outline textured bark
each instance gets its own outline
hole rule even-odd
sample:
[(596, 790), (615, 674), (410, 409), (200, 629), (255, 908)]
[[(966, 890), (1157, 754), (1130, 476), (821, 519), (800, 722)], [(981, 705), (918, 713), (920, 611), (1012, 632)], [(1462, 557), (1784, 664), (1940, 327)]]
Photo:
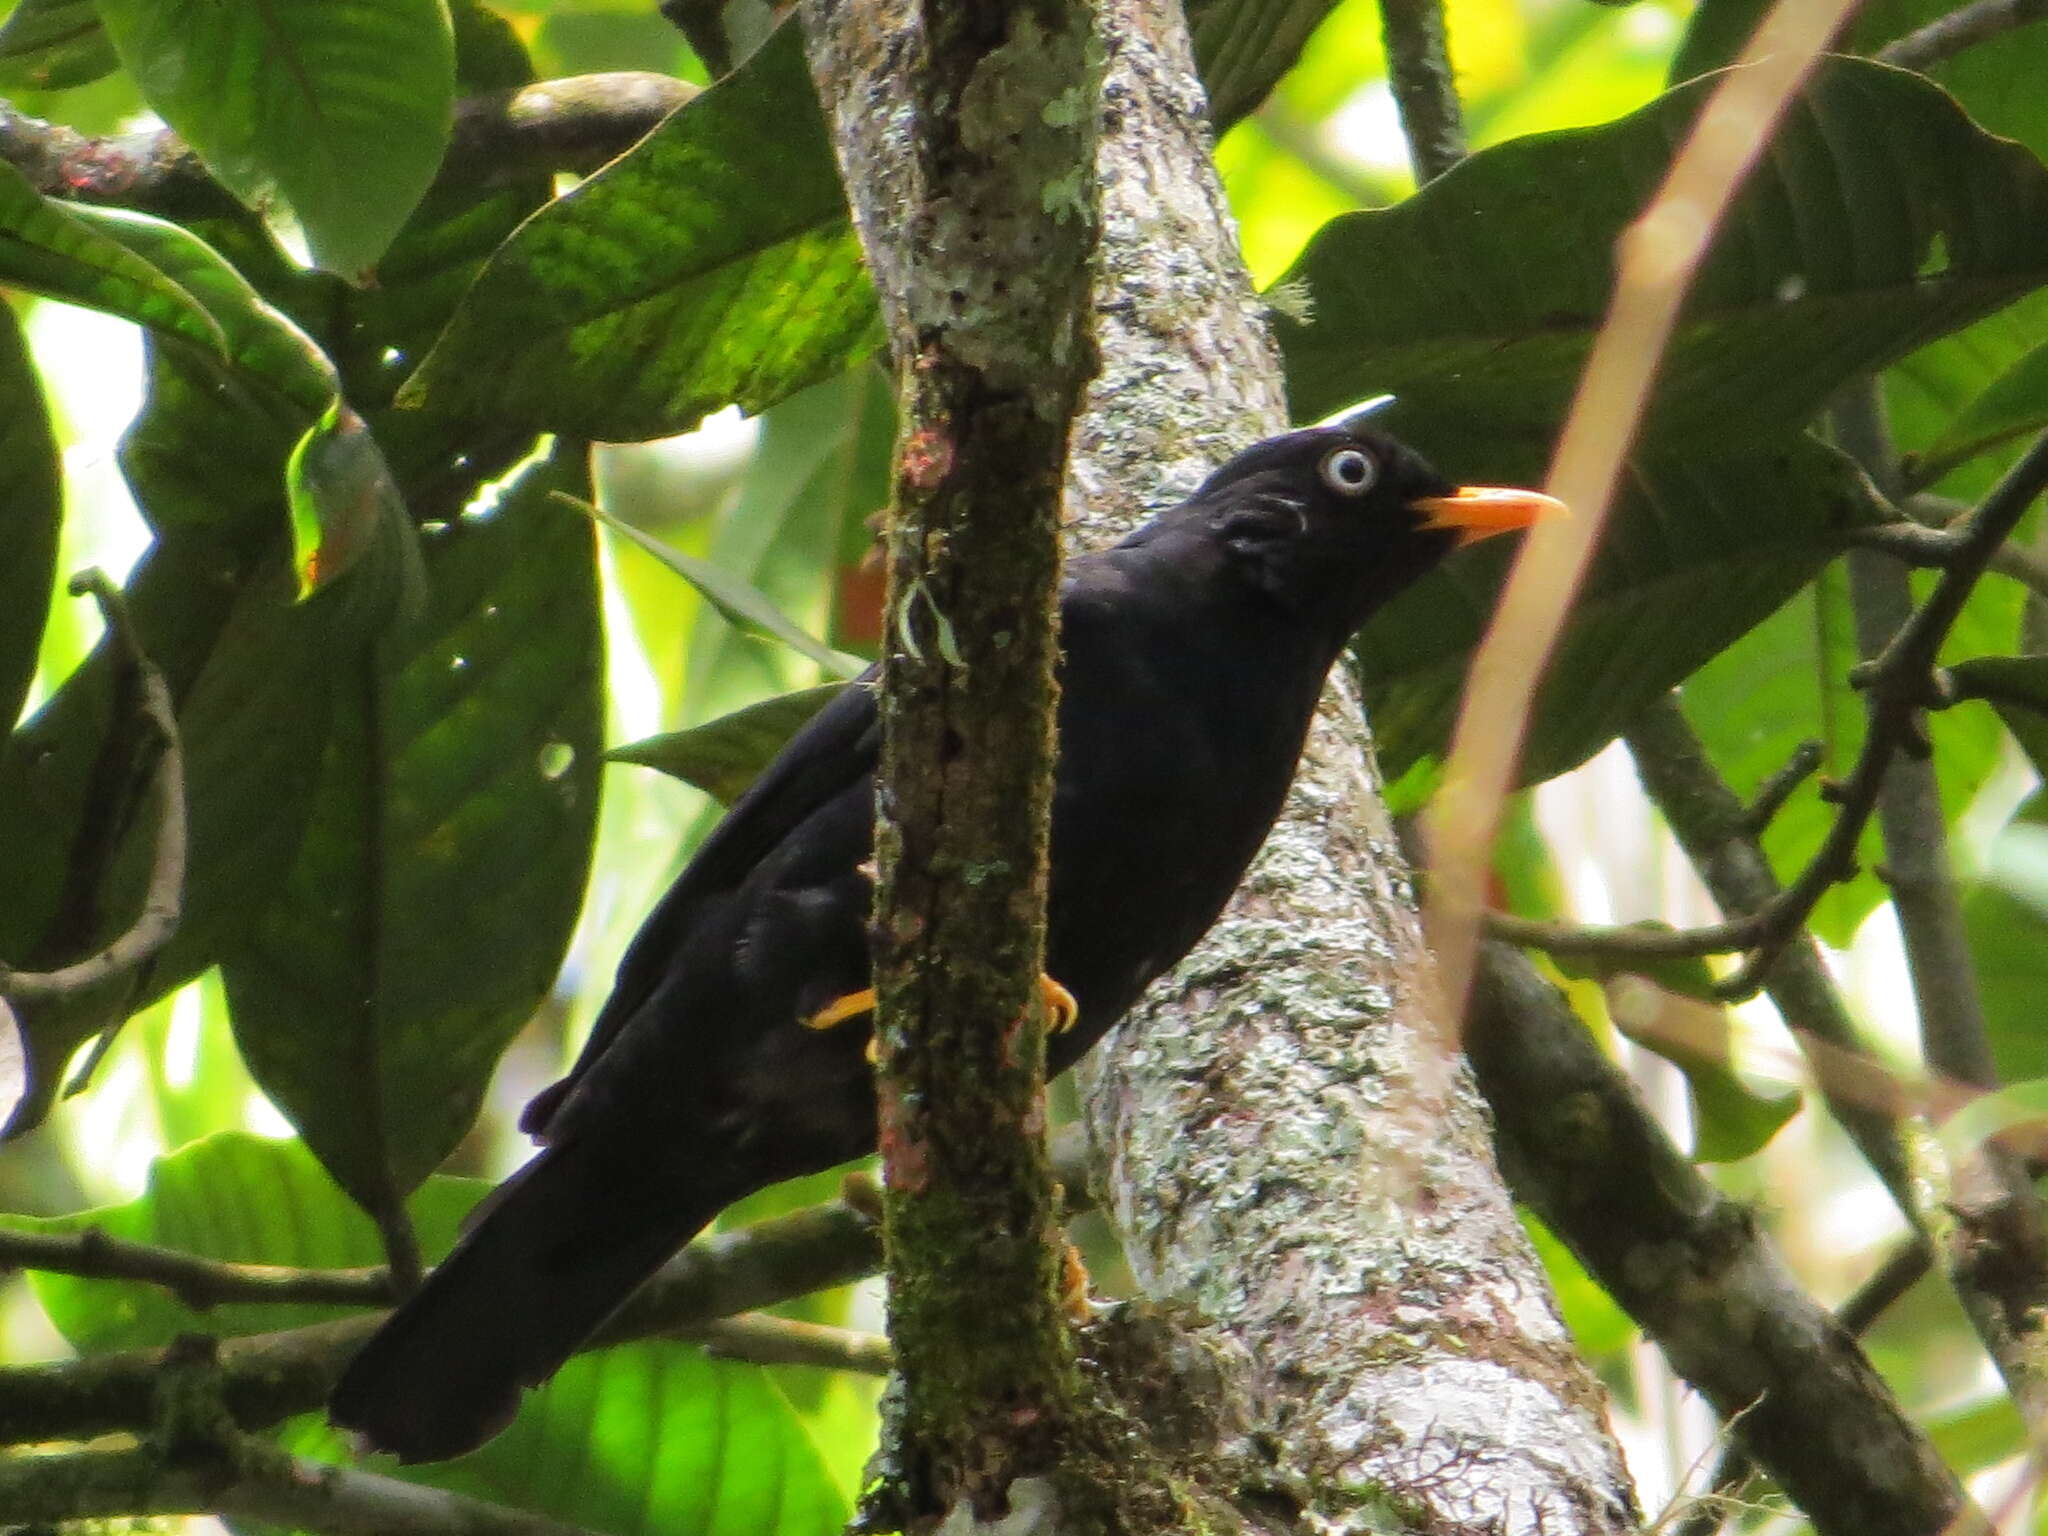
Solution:
[(890, 210), (903, 262), (887, 276), (903, 416), (887, 538), (889, 584), (878, 704), (883, 736), (877, 790), (875, 944), (879, 1109), (893, 1337), (904, 1387), (884, 1434), (890, 1472), (870, 1518), (912, 1530), (962, 1504), (984, 1518), (1004, 1513), (1016, 1480), (1049, 1473), (1067, 1460), (1078, 1380), (1059, 1302), (1058, 1210), (1043, 1141), (1044, 1037), (1034, 999), (1043, 964), (1061, 499), (1069, 426), (1095, 365), (1088, 324), (1097, 71), (1093, 14), (1086, 0), (1016, 0), (965, 7), (943, 0), (921, 4), (913, 42), (870, 29), (874, 8), (819, 0), (808, 16), (821, 60), (862, 54), (906, 87), (907, 178)]
[[(1431, 1530), (1602, 1532), (1632, 1527), (1634, 1509), (1597, 1385), (1573, 1352), (1491, 1163), (1485, 1115), (1462, 1067), (1448, 1060), (1428, 1005), (1428, 973), (1407, 876), (1378, 798), (1354, 690), (1335, 680), (1287, 811), (1233, 910), (1182, 968), (1096, 1054), (1092, 1114), (1108, 1166), (1110, 1200), (1140, 1283), (1150, 1297), (1194, 1304), (1208, 1319), (1193, 1338), (1200, 1359), (1229, 1364), (1213, 1395), (1241, 1394), (1250, 1404), (1249, 1441), (1278, 1448), (1262, 1508), (1305, 1509), (1328, 1529), (1366, 1529), (1394, 1517)], [(1098, 545), (1180, 496), (1228, 453), (1287, 424), (1278, 363), (1235, 247), (1178, 11), (1165, 0), (1107, 0), (1101, 24), (1109, 58), (1100, 160), (1103, 236), (1097, 310), (1104, 369), (1076, 431), (1069, 483), (1079, 542)], [(901, 218), (909, 160), (895, 41), (877, 32), (813, 52), (885, 308), (898, 313), (909, 290)]]

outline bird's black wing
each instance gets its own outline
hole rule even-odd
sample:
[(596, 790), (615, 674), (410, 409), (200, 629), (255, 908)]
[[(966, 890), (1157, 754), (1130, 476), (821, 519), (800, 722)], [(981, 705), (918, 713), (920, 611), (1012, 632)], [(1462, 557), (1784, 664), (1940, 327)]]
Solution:
[(751, 869), (814, 811), (876, 768), (880, 736), (871, 668), (852, 681), (787, 743), (780, 753), (731, 807), (644, 923), (625, 953), (612, 991), (570, 1073), (530, 1101), (520, 1120), (521, 1128), (543, 1140), (559, 1107), (659, 986), (707, 899), (739, 886)]

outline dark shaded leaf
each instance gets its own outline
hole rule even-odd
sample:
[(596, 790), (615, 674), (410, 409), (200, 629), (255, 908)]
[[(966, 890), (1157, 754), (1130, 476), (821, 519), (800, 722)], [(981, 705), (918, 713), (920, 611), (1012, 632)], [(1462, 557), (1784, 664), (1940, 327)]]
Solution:
[(847, 217), (831, 149), (794, 26), (786, 26), (739, 70), (668, 119), (634, 150), (537, 214), (489, 261), (402, 398), (452, 412), (500, 413), (532, 428), (610, 440), (651, 438), (683, 431), (728, 402), (756, 412), (875, 348), (882, 339), (874, 300)]
[(62, 507), (59, 452), (35, 369), (12, 311), (0, 301), (0, 724), (12, 729), (33, 681), (53, 585)]
[(192, 6), (176, 0), (98, 0), (99, 13), (117, 52), (151, 106), (200, 155), (217, 178), (253, 209), (280, 195), (303, 227), (316, 263), (351, 278), (371, 270), (438, 171), (451, 121), (454, 87), (453, 43), (447, 9), (439, 0), (268, 0), (264, 3)]
[(728, 805), (751, 783), (794, 734), (845, 685), (829, 684), (770, 698), (690, 729), (658, 735), (609, 750), (606, 759), (654, 768), (701, 789)]
[[(1843, 457), (1812, 439), (1797, 438), (1732, 459), (1637, 457), (1603, 548), (1574, 607), (1557, 657), (1541, 687), (1521, 771), (1524, 783), (1540, 781), (1577, 765), (1626, 727), (1638, 711), (1784, 604), (1839, 550), (1845, 528), (1871, 515), (1862, 478)], [(1470, 656), (1491, 615), (1507, 553), (1482, 547), (1412, 588), (1378, 614), (1356, 641), (1359, 671), (1382, 762), (1391, 778), (1444, 749)], [(1396, 419), (1395, 427), (1467, 478), (1527, 480), (1541, 471), (1527, 458), (1490, 458), (1477, 476)]]
[(0, 25), (0, 91), (37, 91), (66, 89), (95, 81), (119, 67), (116, 55), (100, 24), (94, 0), (21, 0)]
[(1294, 62), (1316, 28), (1336, 7), (1337, 0), (1195, 0), (1187, 6), (1187, 18), (1199, 73), (1208, 92), (1211, 121), (1218, 135), (1257, 108)]
[(557, 488), (585, 489), (581, 453), (564, 444), (551, 460), (528, 467), (489, 513), (467, 515), (424, 541), (429, 594), (425, 614), (381, 644), (371, 665), (337, 681), (335, 724), (310, 822), (283, 888), (242, 938), (222, 946), (223, 969), (237, 1040), (252, 1072), (351, 1196), (376, 1210), (419, 1183), (469, 1129), (499, 1052), (547, 991), (579, 909), (595, 821), (601, 728), (601, 648), (593, 529), (551, 498)]
[[(1659, 379), (1642, 438), (1646, 452), (1723, 452), (1749, 435), (1780, 435), (1803, 424), (1847, 377), (1872, 370), (2048, 281), (2048, 169), (2022, 148), (1979, 131), (1944, 93), (1915, 76), (1859, 60), (1836, 59), (1819, 71), (1734, 205), (1695, 286)], [(1657, 186), (1707, 87), (1694, 83), (1611, 125), (1520, 139), (1477, 154), (1395, 209), (1345, 215), (1323, 229), (1288, 278), (1313, 300), (1313, 322), (1276, 319), (1295, 410), (1307, 420), (1384, 390), (1453, 441), (1513, 434), (1547, 442), (1562, 419), (1611, 287), (1613, 243)]]

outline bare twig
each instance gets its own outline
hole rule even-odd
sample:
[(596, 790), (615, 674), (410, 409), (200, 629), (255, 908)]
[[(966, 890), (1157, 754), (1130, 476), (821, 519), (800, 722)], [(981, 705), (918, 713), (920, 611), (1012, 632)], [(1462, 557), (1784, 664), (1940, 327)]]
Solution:
[(1922, 70), (1988, 39), (2048, 17), (2048, 0), (1976, 0), (1890, 43), (1874, 56), (1881, 62), (1908, 69)]
[[(1903, 520), (1869, 525), (1851, 531), (1848, 536), (1851, 544), (1884, 552), (1917, 568), (1947, 569), (1961, 554), (1961, 542), (1954, 533), (1913, 520)], [(2048, 596), (2048, 560), (2009, 542), (1996, 547), (1987, 569), (2023, 584), (2037, 595)], [(1921, 510), (1930, 498), (1911, 497), (1907, 505), (1922, 504)]]
[(1820, 741), (1809, 739), (1800, 743), (1786, 763), (1768, 777), (1741, 816), (1742, 830), (1753, 836), (1759, 836), (1767, 829), (1792, 796), (1821, 766), (1825, 750)]
[(590, 1536), (584, 1528), (417, 1483), (291, 1456), (252, 1440), (240, 1439), (216, 1458), (197, 1459), (147, 1444), (125, 1449), (0, 1456), (0, 1505), (10, 1522), (41, 1528), (72, 1520), (211, 1514), (293, 1530), (312, 1530), (339, 1536)]
[(1741, 952), (1755, 946), (1768, 930), (1764, 915), (1760, 913), (1690, 929), (1675, 929), (1656, 923), (1617, 925), (1581, 925), (1527, 919), (1494, 910), (1485, 914), (1485, 930), (1495, 938), (1560, 956), (1613, 962), (1617, 970), (1636, 970), (1656, 962)]
[[(569, 77), (469, 98), (459, 102), (437, 186), (486, 187), (554, 171), (589, 172), (628, 149), (670, 113), (696, 95), (695, 86), (647, 71)], [(0, 158), (21, 171), (38, 190), (51, 197), (126, 208), (170, 218), (188, 218), (233, 209), (234, 203), (183, 141), (167, 129), (95, 139), (23, 114), (0, 101)]]
[(181, 1251), (127, 1241), (93, 1228), (65, 1234), (0, 1229), (0, 1271), (25, 1269), (67, 1274), (84, 1278), (141, 1282), (163, 1288), (195, 1312), (230, 1302), (290, 1303), (389, 1306), (397, 1299), (386, 1269), (310, 1269), (212, 1260)]
[(0, 994), (17, 1003), (49, 1000), (87, 992), (150, 961), (170, 940), (179, 922), (187, 859), (187, 826), (183, 755), (173, 702), (162, 675), (143, 650), (118, 588), (99, 570), (88, 570), (73, 578), (69, 588), (74, 595), (91, 595), (98, 605), (112, 639), (139, 681), (139, 711), (162, 745), (153, 781), (156, 837), (152, 870), (142, 904), (130, 927), (86, 959), (46, 972), (14, 971), (0, 964)]
[(761, 1364), (816, 1366), (878, 1376), (887, 1375), (894, 1363), (892, 1347), (884, 1335), (750, 1312), (686, 1330), (681, 1336), (700, 1342), (709, 1355)]
[[(1551, 656), (1575, 592), (1587, 569), (1681, 302), (1731, 199), (1854, 0), (1777, 0), (1733, 69), (1719, 81), (1650, 206), (1620, 239), (1614, 300), (1593, 346), (1549, 476), (1548, 489), (1574, 509), (1573, 518), (1549, 520), (1532, 531), (1515, 562), (1494, 620), (1476, 653), (1441, 792), (1428, 819), (1434, 868), (1427, 917), (1452, 1013), (1458, 1015), (1469, 986), (1481, 920), (1488, 856), (1527, 729), (1537, 679)], [(1830, 884), (1844, 860), (1838, 851), (1822, 872)]]

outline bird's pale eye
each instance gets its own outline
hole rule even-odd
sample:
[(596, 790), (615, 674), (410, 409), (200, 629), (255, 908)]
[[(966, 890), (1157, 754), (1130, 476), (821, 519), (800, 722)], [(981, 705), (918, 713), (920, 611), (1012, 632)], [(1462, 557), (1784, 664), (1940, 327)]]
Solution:
[(1371, 456), (1362, 449), (1347, 447), (1334, 450), (1323, 459), (1320, 468), (1320, 476), (1329, 489), (1341, 495), (1358, 496), (1370, 489), (1377, 477), (1377, 466)]

